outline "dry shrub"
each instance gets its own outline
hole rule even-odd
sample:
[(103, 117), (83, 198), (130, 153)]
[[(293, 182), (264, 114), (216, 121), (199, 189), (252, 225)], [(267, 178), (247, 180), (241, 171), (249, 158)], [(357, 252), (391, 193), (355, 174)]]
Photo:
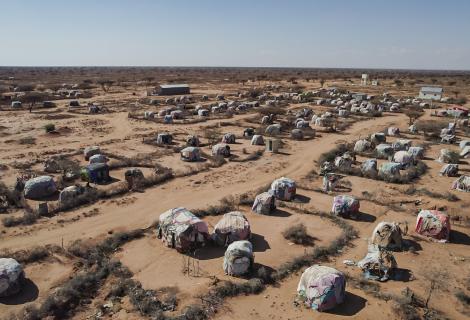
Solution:
[(308, 235), (306, 226), (302, 223), (300, 223), (289, 227), (285, 229), (282, 233), (283, 237), (286, 239), (291, 241), (296, 244), (306, 245), (311, 244), (313, 239), (310, 235)]

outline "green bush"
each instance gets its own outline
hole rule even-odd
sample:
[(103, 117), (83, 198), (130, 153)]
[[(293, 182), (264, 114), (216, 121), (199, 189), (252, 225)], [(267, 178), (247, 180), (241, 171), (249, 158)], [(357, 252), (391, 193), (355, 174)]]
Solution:
[(47, 124), (44, 127), (44, 128), (47, 134), (48, 133), (55, 131), (55, 125), (51, 123)]

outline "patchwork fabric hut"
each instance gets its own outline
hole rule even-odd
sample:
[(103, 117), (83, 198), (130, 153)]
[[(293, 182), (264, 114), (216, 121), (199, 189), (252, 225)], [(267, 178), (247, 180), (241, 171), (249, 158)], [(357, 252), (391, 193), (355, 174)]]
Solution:
[(38, 200), (39, 199), (51, 196), (57, 191), (56, 185), (52, 177), (48, 176), (40, 176), (28, 180), (25, 184), (24, 189), (24, 197), (28, 199)]
[(320, 311), (326, 311), (332, 309), (337, 305), (343, 303), (345, 296), (346, 279), (343, 273), (333, 268), (327, 266), (313, 265), (305, 270), (302, 275), (297, 288), (298, 299), (302, 301), (307, 307)]
[(231, 133), (225, 133), (222, 139), (222, 143), (230, 144), (234, 144), (236, 142), (236, 138), (235, 134)]
[(221, 143), (214, 145), (212, 148), (212, 155), (214, 156), (218, 156), (229, 157), (230, 155), (230, 146), (227, 146), (229, 145), (222, 143)]
[(379, 144), (378, 146), (377, 144), (375, 151), (375, 155), (380, 159), (388, 159), (393, 156), (394, 152), (395, 152), (392, 146), (388, 144)]
[(278, 135), (281, 133), (281, 125), (279, 124), (272, 124), (268, 126), (265, 131), (266, 134), (269, 135), (273, 136)]
[(416, 225), (415, 231), (419, 234), (439, 240), (441, 242), (446, 242), (449, 240), (450, 230), (451, 230), (449, 217), (446, 213), (436, 210), (421, 210), (418, 215)]
[(81, 170), (81, 174), (82, 180), (93, 183), (97, 184), (106, 183), (110, 181), (111, 179), (109, 175), (109, 167), (107, 164), (103, 163), (92, 163), (94, 164), (90, 164)]
[(334, 215), (341, 216), (345, 218), (354, 217), (359, 213), (360, 203), (357, 199), (351, 196), (347, 195), (339, 195), (334, 197), (333, 202), (332, 208), (332, 212)]
[(459, 144), (459, 148), (463, 150), (465, 147), (470, 146), (470, 140), (462, 140)]
[(186, 145), (189, 146), (194, 147), (198, 147), (200, 145), (200, 141), (198, 137), (194, 135), (188, 135), (186, 139)]
[(440, 173), (441, 176), (445, 176), (452, 177), (458, 176), (458, 174), (459, 168), (457, 164), (445, 164), (441, 169), (439, 173)]
[(60, 192), (59, 197), (59, 202), (62, 207), (64, 206), (66, 207), (75, 203), (81, 195), (85, 193), (85, 188), (79, 185), (75, 185), (73, 186), (69, 186), (65, 188)]
[(393, 162), (398, 163), (402, 166), (402, 168), (406, 167), (414, 163), (414, 159), (412, 155), (407, 151), (399, 151), (395, 153), (393, 157)]
[(371, 244), (374, 246), (391, 250), (401, 249), (402, 245), (402, 231), (398, 223), (392, 222), (380, 222), (375, 228), (372, 234), (371, 240)]
[(271, 191), (275, 197), (275, 198), (280, 200), (289, 201), (294, 199), (296, 195), (296, 184), (294, 180), (288, 178), (282, 177), (281, 178), (274, 180), (271, 185)]
[(101, 151), (99, 146), (89, 146), (84, 149), (84, 154), (85, 160), (87, 160), (88, 161), (90, 157), (97, 154), (101, 154)]
[(270, 192), (264, 192), (262, 193), (257, 195), (254, 202), (252, 207), (252, 211), (257, 213), (260, 214), (269, 215), (273, 211), (276, 209), (275, 203), (275, 199), (274, 195)]
[(364, 273), (365, 278), (368, 279), (382, 281), (387, 281), (390, 277), (390, 276), (397, 267), (396, 261), (393, 255), (390, 251), (385, 250), (381, 248), (373, 248), (372, 250), (368, 251), (367, 255), (361, 260), (357, 264), (359, 268), (361, 268)]
[(173, 116), (169, 114), (165, 115), (164, 114), (163, 121), (166, 124), (172, 124), (173, 122)]
[(241, 276), (249, 272), (253, 265), (254, 261), (253, 248), (252, 244), (249, 241), (243, 240), (241, 241), (236, 241), (230, 244), (227, 248), (224, 256), (223, 267), (225, 274), (232, 276)]
[(335, 167), (342, 171), (345, 171), (350, 170), (354, 161), (354, 159), (348, 154), (344, 154), (341, 156), (339, 156), (335, 158), (335, 162), (334, 163)]
[(361, 166), (361, 172), (364, 177), (372, 178), (376, 178), (378, 175), (377, 159), (368, 159), (364, 161)]
[(463, 175), (458, 178), (458, 179), (454, 181), (452, 185), (452, 189), (466, 192), (470, 192), (470, 176), (464, 175)]
[(209, 110), (205, 109), (199, 109), (197, 112), (199, 117), (205, 117), (209, 116)]
[(384, 133), (380, 132), (376, 133), (373, 133), (370, 138), (371, 138), (371, 142), (377, 145), (386, 142), (386, 135)]
[(214, 232), (212, 238), (218, 245), (223, 246), (227, 246), (231, 243), (235, 241), (245, 240), (249, 240), (251, 236), (251, 232), (250, 225), (247, 219), (242, 212), (235, 211), (224, 214), (221, 220), (216, 224), (214, 228)]
[(465, 146), (460, 153), (460, 157), (466, 158), (470, 158), (470, 146)]
[(252, 139), (251, 140), (251, 145), (264, 145), (265, 143), (264, 144), (264, 139), (262, 135), (253, 135)]
[(408, 154), (409, 152), (412, 156), (414, 160), (423, 159), (424, 157), (424, 148), (415, 146), (417, 147), (410, 147), (408, 150)]
[(22, 102), (20, 101), (12, 101), (11, 103), (11, 107), (14, 108), (22, 108)]
[(187, 147), (183, 149), (182, 149), (180, 153), (181, 157), (182, 160), (185, 161), (192, 162), (196, 162), (201, 160), (201, 156), (200, 149), (197, 147)]
[(204, 245), (209, 236), (209, 233), (207, 224), (185, 208), (177, 208), (171, 209), (160, 215), (159, 220), (159, 225), (157, 231), (157, 237), (161, 239), (169, 247), (174, 248), (179, 252), (187, 252), (200, 246)]
[(104, 163), (108, 162), (108, 158), (104, 155), (100, 154), (95, 154), (89, 158), (89, 162), (90, 164), (95, 163)]
[(399, 128), (395, 127), (389, 127), (387, 130), (387, 134), (390, 136), (396, 136), (400, 135), (400, 131)]
[(394, 150), (395, 151), (399, 151), (408, 150), (411, 146), (412, 143), (411, 140), (403, 139), (399, 139), (392, 143), (392, 146)]
[(379, 177), (385, 180), (386, 181), (393, 181), (399, 179), (401, 176), (400, 171), (401, 167), (402, 167), (400, 163), (387, 162), (389, 163), (384, 163), (380, 166), (379, 173)]
[(357, 141), (356, 142), (354, 148), (354, 152), (358, 152), (359, 153), (368, 151), (372, 148), (372, 144), (368, 140), (362, 139)]
[(20, 292), (24, 283), (25, 277), (24, 272), (22, 267), (15, 259), (9, 258), (0, 258), (0, 298), (8, 297), (16, 294)]
[(252, 137), (254, 134), (255, 133), (255, 129), (250, 127), (251, 128), (246, 128), (243, 133), (243, 136), (246, 137)]
[(291, 138), (297, 140), (302, 140), (304, 137), (303, 131), (300, 129), (293, 129), (291, 132)]
[(129, 188), (131, 189), (135, 187), (140, 185), (143, 182), (144, 178), (143, 172), (138, 168), (130, 168), (126, 170), (125, 175), (125, 179), (128, 184)]
[(169, 133), (159, 133), (157, 136), (157, 141), (156, 139), (157, 144), (171, 144), (172, 142), (172, 138), (173, 138), (171, 134)]

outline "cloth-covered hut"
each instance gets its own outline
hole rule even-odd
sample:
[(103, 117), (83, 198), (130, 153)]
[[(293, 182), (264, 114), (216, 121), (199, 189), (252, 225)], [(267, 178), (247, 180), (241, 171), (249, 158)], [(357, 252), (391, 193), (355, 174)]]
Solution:
[(443, 176), (453, 177), (458, 176), (459, 167), (458, 164), (445, 164), (440, 170), (440, 175)]
[(436, 210), (421, 210), (418, 215), (417, 218), (415, 230), (418, 234), (425, 236), (430, 237), (437, 240), (441, 242), (446, 242), (449, 240), (450, 230), (451, 230), (449, 217), (446, 213)]
[(364, 258), (357, 263), (358, 267), (364, 272), (364, 277), (371, 280), (386, 281), (389, 279), (393, 272), (397, 267), (396, 260), (391, 252), (382, 248), (372, 247)]
[(264, 145), (265, 143), (264, 144), (264, 139), (262, 135), (253, 135), (251, 141), (251, 145)]
[(458, 178), (458, 179), (454, 181), (452, 185), (452, 189), (466, 192), (470, 192), (470, 176), (464, 175), (463, 175)]
[(334, 215), (339, 216), (346, 218), (353, 217), (357, 216), (359, 214), (360, 204), (359, 200), (352, 196), (348, 195), (339, 195), (334, 197), (333, 201), (332, 210), (331, 210)]
[(101, 154), (101, 151), (99, 146), (88, 146), (90, 147), (85, 147), (84, 152), (84, 156), (86, 161), (87, 160), (88, 161), (90, 157), (97, 154)]
[(212, 234), (212, 238), (218, 245), (223, 246), (227, 246), (235, 241), (245, 240), (249, 240), (251, 237), (251, 232), (250, 225), (248, 220), (242, 212), (236, 211), (225, 213), (223, 216), (215, 226), (214, 229), (214, 233)]
[(402, 247), (402, 231), (399, 224), (394, 222), (380, 222), (373, 231), (372, 236), (370, 241), (371, 245), (390, 250), (401, 249)]
[(241, 276), (247, 274), (251, 269), (253, 265), (254, 261), (253, 247), (251, 243), (245, 240), (237, 241), (230, 244), (227, 248), (224, 256), (223, 267), (225, 274), (232, 276)]
[(187, 147), (183, 149), (182, 149), (180, 153), (181, 157), (182, 160), (185, 161), (192, 162), (196, 162), (201, 160), (201, 156), (200, 149), (197, 147)]
[(296, 185), (295, 181), (289, 178), (281, 177), (281, 178), (274, 180), (271, 185), (271, 191), (275, 197), (275, 198), (280, 200), (289, 201), (294, 199), (296, 195)]
[(218, 156), (229, 157), (231, 153), (230, 152), (230, 146), (224, 143), (220, 143), (215, 145), (212, 147), (212, 155), (214, 156)]
[(25, 280), (25, 276), (23, 268), (19, 262), (14, 259), (10, 258), (0, 258), (0, 298), (10, 297), (20, 292), (24, 284)]
[(57, 190), (57, 188), (53, 178), (49, 176), (41, 176), (29, 179), (25, 184), (24, 189), (24, 197), (27, 199), (39, 200), (39, 199), (48, 197), (54, 194)]
[(105, 163), (94, 163), (88, 165), (81, 170), (81, 176), (83, 180), (89, 182), (97, 184), (106, 183), (110, 181), (111, 179), (109, 173), (109, 166)]
[(252, 207), (252, 211), (259, 214), (269, 215), (270, 214), (276, 209), (275, 200), (275, 196), (271, 193), (273, 192), (264, 192), (256, 196)]

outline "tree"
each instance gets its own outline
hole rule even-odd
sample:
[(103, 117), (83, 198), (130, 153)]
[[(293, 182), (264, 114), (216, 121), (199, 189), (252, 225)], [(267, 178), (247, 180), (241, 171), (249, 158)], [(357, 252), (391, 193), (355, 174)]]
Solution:
[(404, 114), (409, 118), (409, 122), (410, 126), (412, 124), (419, 118), (423, 115), (423, 112), (419, 110), (413, 109), (408, 109), (404, 111)]
[(324, 79), (320, 79), (320, 81), (319, 81), (322, 88), (323, 88), (324, 84), (325, 84), (325, 80)]
[(402, 87), (403, 85), (403, 81), (399, 79), (395, 79), (394, 82), (397, 87)]

